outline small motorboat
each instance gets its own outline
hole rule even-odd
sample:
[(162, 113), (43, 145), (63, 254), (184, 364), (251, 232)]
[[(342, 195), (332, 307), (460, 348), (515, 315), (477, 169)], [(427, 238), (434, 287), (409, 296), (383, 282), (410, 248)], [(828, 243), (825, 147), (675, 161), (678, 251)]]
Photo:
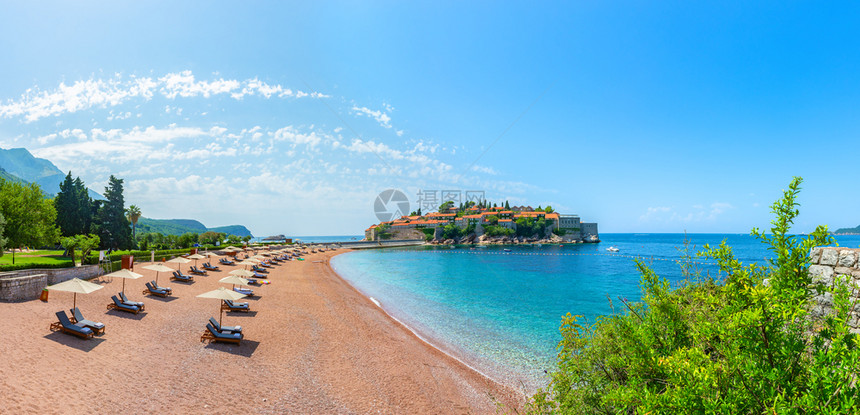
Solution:
[(511, 252), (511, 249), (508, 249), (506, 248), (502, 250), (505, 252)]
[(607, 247), (607, 251), (612, 252), (619, 252), (619, 248), (616, 247), (616, 246), (612, 246), (608, 248)]

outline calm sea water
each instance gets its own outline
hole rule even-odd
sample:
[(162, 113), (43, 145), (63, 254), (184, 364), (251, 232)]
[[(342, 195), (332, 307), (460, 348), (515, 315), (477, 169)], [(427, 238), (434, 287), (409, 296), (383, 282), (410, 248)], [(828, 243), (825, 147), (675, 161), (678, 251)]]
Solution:
[[(331, 262), (337, 272), (363, 293), (377, 301), (387, 311), (432, 343), (492, 377), (529, 392), (548, 383), (546, 372), (554, 369), (561, 317), (567, 313), (583, 316), (592, 322), (597, 315), (612, 313), (607, 296), (620, 307), (619, 297), (634, 301), (640, 299), (639, 276), (633, 257), (646, 261), (660, 275), (674, 282), (680, 281), (682, 276), (677, 262), (684, 239), (684, 234), (601, 234), (602, 244), (554, 245), (509, 247), (510, 253), (499, 247), (433, 247), (399, 248), (358, 251), (336, 256)], [(688, 234), (692, 247), (700, 249), (707, 243), (715, 245), (725, 239), (734, 249), (735, 255), (745, 263), (764, 261), (769, 255), (766, 247), (749, 235)], [(841, 236), (839, 246), (860, 247), (860, 236)], [(698, 264), (702, 271), (717, 275), (718, 270), (712, 262), (701, 260)], [(612, 254), (605, 249), (615, 245), (620, 252)]]

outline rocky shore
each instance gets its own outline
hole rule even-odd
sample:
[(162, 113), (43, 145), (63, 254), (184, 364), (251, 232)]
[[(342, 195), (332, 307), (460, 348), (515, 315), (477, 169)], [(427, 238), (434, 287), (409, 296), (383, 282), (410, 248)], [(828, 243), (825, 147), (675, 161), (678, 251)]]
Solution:
[[(489, 236), (485, 234), (477, 237), (474, 233), (460, 238), (452, 239), (433, 239), (427, 243), (437, 245), (462, 245), (467, 244), (490, 245), (520, 245), (543, 244), (578, 243), (586, 243), (584, 242), (566, 242), (560, 237), (554, 234), (548, 237), (543, 238), (515, 236)], [(598, 240), (589, 243), (595, 243), (600, 241)]]

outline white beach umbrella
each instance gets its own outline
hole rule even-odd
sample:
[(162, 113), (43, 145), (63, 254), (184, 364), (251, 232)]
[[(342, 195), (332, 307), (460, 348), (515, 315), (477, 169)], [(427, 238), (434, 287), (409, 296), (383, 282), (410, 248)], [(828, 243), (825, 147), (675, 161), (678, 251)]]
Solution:
[(219, 280), (219, 282), (233, 284), (235, 289), (235, 285), (250, 286), (250, 284), (248, 280), (244, 278), (240, 277), (236, 275), (230, 275)]
[(76, 278), (75, 278), (50, 286), (46, 287), (49, 291), (59, 291), (72, 292), (74, 293), (73, 302), (73, 308), (76, 308), (76, 294), (78, 293), (87, 294), (98, 290), (104, 288), (103, 286)]
[[(198, 295), (196, 296), (202, 298), (212, 298), (221, 300), (225, 300), (234, 301), (246, 297), (244, 294), (241, 294), (231, 290), (228, 290), (223, 287), (219, 287), (218, 289)], [(223, 315), (223, 310), (221, 309), (219, 304), (219, 324), (220, 326)]]
[(156, 286), (158, 282), (158, 273), (161, 272), (171, 272), (175, 271), (172, 268), (165, 266), (161, 264), (154, 264), (150, 265), (144, 266), (141, 268), (156, 271)]
[(138, 279), (144, 276), (143, 275), (131, 271), (127, 269), (121, 269), (121, 270), (111, 273), (104, 275), (107, 277), (117, 277), (123, 279), (123, 287), (122, 291), (124, 292), (125, 280), (128, 279)]
[(240, 277), (251, 277), (255, 275), (255, 273), (254, 272), (243, 269), (237, 269), (229, 272), (230, 275), (234, 275)]
[(181, 257), (177, 257), (167, 261), (165, 262), (172, 263), (176, 263), (180, 265), (178, 265), (178, 269), (181, 273), (181, 264), (191, 262), (191, 260)]

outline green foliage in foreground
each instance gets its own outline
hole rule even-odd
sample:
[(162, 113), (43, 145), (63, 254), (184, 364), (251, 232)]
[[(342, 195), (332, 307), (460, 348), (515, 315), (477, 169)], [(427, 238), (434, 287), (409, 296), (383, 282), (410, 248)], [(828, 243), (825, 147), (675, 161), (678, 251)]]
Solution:
[[(582, 325), (578, 316), (567, 315), (562, 322), (557, 369), (547, 390), (536, 393), (527, 408), (530, 413), (587, 414), (674, 414), (709, 413), (734, 414), (839, 414), (860, 413), (860, 386), (857, 381), (860, 364), (858, 336), (850, 333), (847, 321), (852, 307), (846, 283), (838, 278), (833, 288), (814, 283), (808, 274), (810, 248), (834, 242), (822, 226), (803, 240), (788, 233), (798, 212), (796, 199), (801, 179), (795, 178), (781, 200), (772, 205), (775, 219), (769, 236), (755, 229), (751, 233), (768, 245), (775, 257), (766, 266), (744, 265), (732, 255), (732, 249), (723, 242), (718, 248), (706, 246), (699, 256), (717, 260), (725, 279), (722, 283), (698, 274), (689, 262), (683, 269), (689, 281), (673, 291), (668, 283), (639, 261), (643, 294), (641, 303), (622, 302), (625, 312), (601, 318), (591, 326)], [(833, 297), (834, 313), (823, 317), (811, 315), (813, 297), (827, 291)]]

